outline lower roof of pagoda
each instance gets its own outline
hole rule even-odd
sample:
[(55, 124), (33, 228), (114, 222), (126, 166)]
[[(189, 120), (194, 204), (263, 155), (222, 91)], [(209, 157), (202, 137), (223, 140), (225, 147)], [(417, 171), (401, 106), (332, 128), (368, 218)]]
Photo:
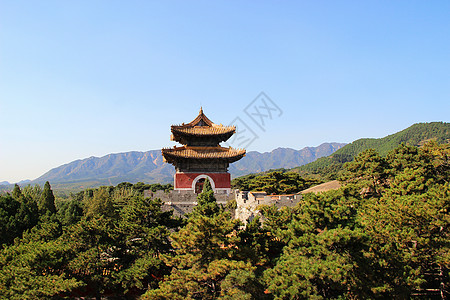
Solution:
[(182, 147), (166, 148), (162, 149), (162, 153), (165, 160), (169, 162), (180, 159), (201, 159), (199, 160), (208, 159), (216, 159), (225, 160), (230, 163), (238, 160), (245, 156), (246, 151), (242, 149), (227, 148), (219, 146), (213, 147), (204, 147), (184, 146), (180, 146)]

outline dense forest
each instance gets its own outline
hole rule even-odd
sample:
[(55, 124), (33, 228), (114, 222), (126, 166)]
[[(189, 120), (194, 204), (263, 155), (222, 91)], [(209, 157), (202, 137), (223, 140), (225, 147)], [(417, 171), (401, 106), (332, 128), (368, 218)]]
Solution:
[(233, 189), (238, 189), (242, 191), (263, 191), (269, 194), (289, 194), (296, 193), (323, 182), (321, 180), (313, 178), (305, 178), (294, 172), (290, 172), (285, 169), (279, 169), (277, 170), (271, 170), (263, 173), (251, 174), (233, 179), (231, 183)]
[(337, 179), (341, 174), (344, 168), (344, 164), (353, 160), (356, 155), (365, 150), (370, 149), (375, 149), (380, 155), (384, 156), (402, 143), (419, 146), (428, 141), (433, 140), (439, 143), (446, 143), (450, 142), (450, 123), (440, 122), (433, 122), (429, 123), (417, 123), (397, 133), (379, 139), (371, 138), (367, 138), (359, 139), (345, 146), (338, 150), (330, 156), (320, 158), (313, 162), (293, 169), (293, 171), (298, 172), (303, 175), (307, 174), (312, 175), (316, 175), (323, 179)]
[[(345, 164), (339, 178), (343, 184), (340, 189), (319, 194), (306, 194), (298, 205), (292, 208), (260, 207), (261, 216), (253, 219), (245, 226), (215, 201), (214, 194), (207, 183), (192, 213), (182, 219), (173, 217), (171, 212), (162, 212), (160, 199), (143, 198), (143, 190), (147, 188), (168, 190), (170, 186), (149, 186), (124, 183), (117, 186), (85, 190), (66, 199), (55, 199), (50, 185), (20, 188), (16, 186), (13, 191), (0, 197), (0, 235), (2, 247), (0, 251), (0, 299), (61, 299), (79, 297), (108, 297), (112, 299), (400, 299), (427, 297), (448, 298), (450, 255), (449, 225), (450, 221), (450, 145), (430, 142), (419, 147), (402, 144), (384, 155), (372, 149), (365, 150)], [(287, 192), (286, 186), (306, 187), (311, 182), (296, 175), (285, 175), (286, 184), (274, 184), (273, 176), (281, 176), (276, 172), (263, 178), (242, 180), (236, 184), (248, 184), (250, 188), (272, 188), (275, 193)]]

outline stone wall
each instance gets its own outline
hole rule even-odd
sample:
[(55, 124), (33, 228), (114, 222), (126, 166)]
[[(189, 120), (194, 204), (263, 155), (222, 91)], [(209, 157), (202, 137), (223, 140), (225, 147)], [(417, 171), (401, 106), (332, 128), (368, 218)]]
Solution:
[[(157, 198), (161, 199), (163, 203), (162, 210), (167, 211), (173, 209), (176, 216), (183, 216), (188, 213), (192, 212), (193, 208), (197, 205), (197, 194), (192, 191), (170, 191), (167, 193), (161, 190), (154, 192), (147, 190), (143, 192), (145, 197)], [(218, 204), (222, 204), (224, 207), (229, 201), (234, 199), (234, 194), (231, 194), (218, 192), (214, 194)]]
[(285, 207), (293, 207), (299, 203), (302, 198), (302, 194), (282, 195), (268, 195), (264, 192), (253, 192), (234, 190), (237, 207), (235, 211), (235, 218), (241, 220), (245, 224), (259, 214), (259, 210), (257, 209), (259, 205), (274, 205), (278, 208)]
[[(256, 209), (260, 205), (274, 205), (279, 208), (284, 207), (293, 207), (301, 200), (302, 196), (301, 194), (284, 195), (268, 195), (263, 192), (251, 192), (235, 190), (231, 194), (218, 192), (214, 194), (218, 204), (222, 204), (224, 207), (230, 201), (234, 199), (236, 200), (236, 209), (232, 212), (235, 216), (235, 218), (240, 220), (246, 225), (247, 220), (251, 220), (260, 212)], [(165, 192), (161, 190), (154, 192), (147, 190), (143, 192), (145, 197), (160, 198), (163, 203), (162, 210), (164, 211), (173, 210), (175, 216), (183, 216), (186, 214), (190, 213), (197, 204), (197, 194), (191, 191), (173, 191)]]

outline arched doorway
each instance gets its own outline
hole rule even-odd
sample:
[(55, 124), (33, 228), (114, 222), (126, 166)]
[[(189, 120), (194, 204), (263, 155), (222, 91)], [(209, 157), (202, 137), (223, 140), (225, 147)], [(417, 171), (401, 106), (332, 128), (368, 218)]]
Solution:
[(202, 178), (198, 180), (195, 185), (195, 193), (199, 194), (200, 193), (203, 191), (203, 186), (205, 182), (205, 178)]
[(201, 174), (203, 175), (198, 175), (193, 181), (192, 185), (192, 189), (193, 189), (195, 193), (200, 193), (202, 192), (204, 183), (206, 179), (208, 179), (211, 185), (212, 190), (215, 191), (216, 191), (215, 186), (215, 184), (212, 178), (209, 176), (205, 174)]

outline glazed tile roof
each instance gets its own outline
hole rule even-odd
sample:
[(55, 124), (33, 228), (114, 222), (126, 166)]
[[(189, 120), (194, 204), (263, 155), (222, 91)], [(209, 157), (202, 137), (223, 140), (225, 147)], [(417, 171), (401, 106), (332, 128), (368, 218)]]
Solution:
[(246, 151), (243, 149), (238, 149), (219, 147), (203, 147), (181, 146), (183, 147), (167, 148), (162, 149), (163, 157), (185, 158), (202, 159), (221, 158), (229, 160), (236, 160), (241, 158), (245, 155)]
[(206, 163), (213, 163), (215, 159), (221, 162), (232, 163), (242, 158), (246, 152), (244, 149), (239, 149), (227, 148), (219, 146), (219, 142), (228, 140), (236, 131), (236, 126), (226, 126), (215, 124), (205, 116), (201, 108), (199, 114), (192, 122), (187, 124), (175, 125), (171, 126), (172, 135), (170, 139), (185, 145), (180, 147), (166, 148), (162, 149), (162, 154), (165, 161), (177, 166), (179, 165), (180, 161), (193, 159), (194, 160), (207, 160)]
[(229, 139), (236, 131), (236, 126), (224, 126), (221, 124), (219, 125), (214, 123), (205, 116), (201, 108), (198, 116), (192, 121), (186, 124), (184, 123), (180, 125), (172, 125), (171, 128), (172, 135), (171, 140), (179, 142), (182, 144), (188, 144), (191, 138), (209, 138), (218, 139), (220, 143), (220, 141), (225, 141)]
[(199, 125), (206, 126), (213, 126), (217, 124), (215, 124), (205, 116), (201, 107), (199, 114), (194, 120), (187, 124), (183, 124), (179, 126), (183, 126), (190, 127)]
[(193, 135), (214, 135), (227, 134), (231, 133), (231, 134), (235, 133), (235, 126), (216, 126), (212, 127), (206, 126), (196, 126), (192, 127), (172, 126), (172, 132), (175, 133), (179, 133)]

